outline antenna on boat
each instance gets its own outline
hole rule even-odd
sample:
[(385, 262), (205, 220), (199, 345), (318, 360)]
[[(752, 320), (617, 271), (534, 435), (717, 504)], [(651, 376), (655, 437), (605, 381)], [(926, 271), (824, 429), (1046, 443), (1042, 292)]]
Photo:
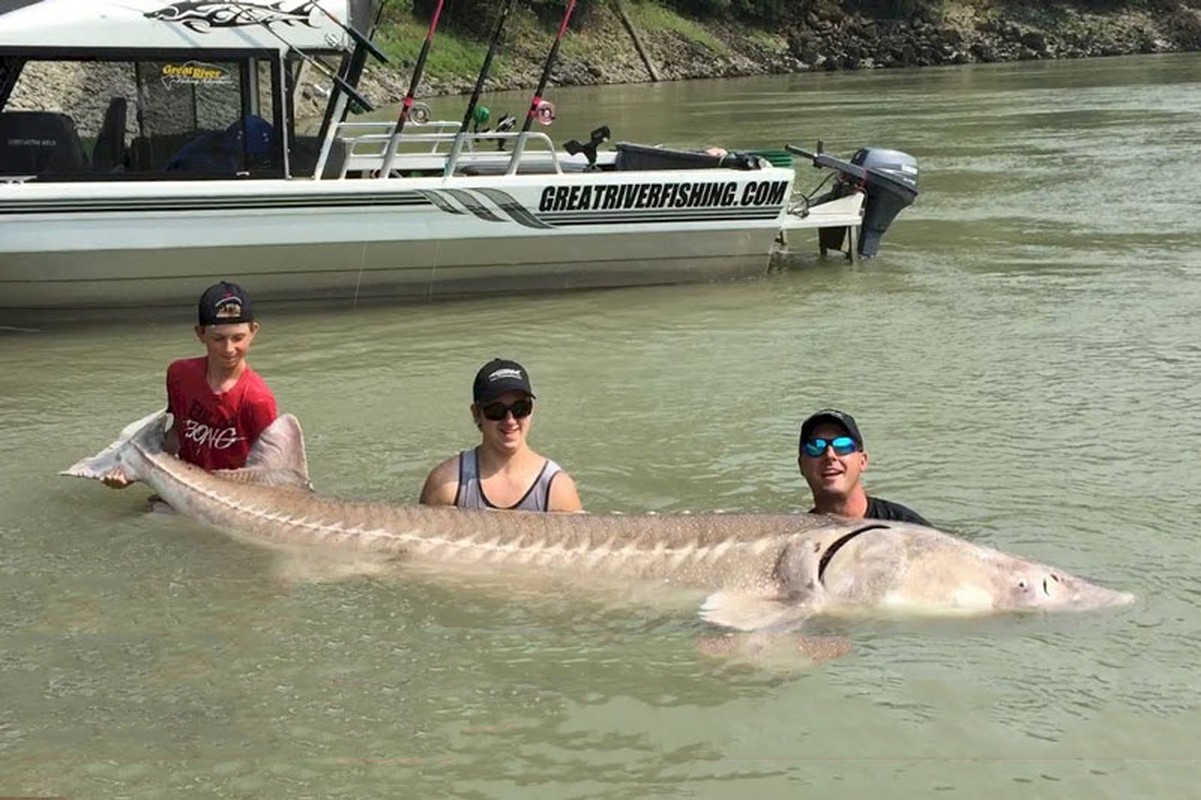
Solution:
[[(348, 83), (335, 73), (313, 58), (295, 46), (271, 27), (267, 20), (260, 17), (254, 13), (254, 7), (248, 7), (235, 0), (227, 0), (231, 5), (245, 13), (265, 30), (285, 45), (288, 53), (297, 55), (307, 63), (328, 77), (344, 92), (369, 112), (374, 110), (374, 106)], [(318, 7), (317, 3), (312, 3)]]
[(445, 0), (438, 0), (434, 13), (412, 74), (409, 88), (402, 102), (397, 121), (392, 134), (387, 143), (382, 166), (379, 171), (378, 177), (388, 177), (394, 161), (399, 138), (413, 106), (414, 96), (420, 81)]
[(444, 177), (451, 175), (458, 159), (468, 127), (472, 122), (481, 95), (508, 16), (516, 4), (516, 0), (509, 0), (501, 7), (487, 53), (465, 112), (461, 126), (454, 139), (449, 157), (444, 170)]
[(547, 124), (554, 119), (553, 106), (544, 102), (542, 95), (557, 57), (561, 42), (576, 4), (576, 0), (568, 0), (567, 7), (556, 37), (547, 58), (537, 87), (532, 97), (529, 109), (516, 143), (507, 174), (515, 174), (524, 149), (526, 137), (535, 119)]

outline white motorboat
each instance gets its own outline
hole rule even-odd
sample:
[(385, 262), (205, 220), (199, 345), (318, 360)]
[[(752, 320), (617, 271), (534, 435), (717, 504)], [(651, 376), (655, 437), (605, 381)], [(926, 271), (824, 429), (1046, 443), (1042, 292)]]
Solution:
[[(409, 102), (398, 123), (356, 123), (348, 111), (367, 102), (355, 89), (368, 57), (377, 8), (370, 0), (0, 0), (0, 309), (7, 312), (94, 308), (120, 316), (120, 309), (189, 303), (206, 284), (225, 277), (239, 281), (260, 301), (299, 300), (335, 304), (374, 297), (421, 298), (707, 280), (763, 274), (776, 241), (797, 230), (819, 229), (825, 248), (872, 255), (887, 224), (918, 194), (915, 160), (892, 150), (862, 150), (849, 162), (792, 148), (793, 153), (837, 173), (834, 191), (807, 201), (794, 196), (795, 169), (763, 154), (680, 151), (621, 142), (606, 150), (607, 129), (559, 149), (543, 130), (479, 130), (465, 123), (431, 121)], [(297, 131), (297, 97), (324, 76), (332, 82), (321, 128), (309, 137)], [(530, 117), (554, 115), (536, 94)]]

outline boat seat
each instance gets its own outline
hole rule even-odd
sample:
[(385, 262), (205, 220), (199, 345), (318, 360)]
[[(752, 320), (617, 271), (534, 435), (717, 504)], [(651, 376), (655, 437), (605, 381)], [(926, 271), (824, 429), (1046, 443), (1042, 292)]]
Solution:
[(276, 141), (274, 131), (270, 123), (256, 115), (248, 115), (242, 119), (236, 120), (223, 130), (198, 132), (173, 155), (164, 167), (167, 172), (178, 172), (194, 175), (227, 176), (238, 174), (243, 170), (268, 168), (272, 166)]
[(124, 170), (126, 164), (125, 135), (126, 130), (128, 102), (124, 97), (115, 96), (111, 99), (95, 141), (92, 153), (92, 169), (97, 172), (112, 172)]
[(163, 171), (170, 160), (178, 151), (197, 135), (198, 131), (194, 130), (180, 133), (158, 134), (150, 136), (136, 136), (130, 144), (129, 170), (136, 172), (156, 172)]
[(72, 118), (64, 113), (40, 111), (6, 111), (0, 114), (0, 174), (78, 173), (88, 169), (88, 160)]

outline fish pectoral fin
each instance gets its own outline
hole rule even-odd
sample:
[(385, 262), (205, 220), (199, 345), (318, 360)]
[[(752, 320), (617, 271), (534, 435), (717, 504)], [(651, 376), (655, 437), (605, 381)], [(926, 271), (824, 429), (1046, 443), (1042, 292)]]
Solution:
[(807, 606), (784, 602), (777, 594), (758, 594), (718, 591), (706, 598), (699, 611), (700, 617), (708, 623), (742, 631), (797, 629), (813, 612)]
[[(296, 417), (291, 414), (283, 414), (268, 426), (256, 439), (247, 456), (245, 469), (257, 476), (264, 476), (277, 471), (281, 475), (273, 479), (270, 485), (293, 485), (311, 488), (311, 484), (302, 430)], [(254, 480), (247, 478), (253, 482), (267, 482), (268, 479)]]
[(756, 631), (752, 632), (723, 633), (706, 635), (698, 638), (695, 646), (701, 655), (733, 663), (744, 662), (760, 668), (791, 670), (818, 665), (841, 657), (852, 651), (850, 640), (840, 636), (814, 637), (785, 632)]

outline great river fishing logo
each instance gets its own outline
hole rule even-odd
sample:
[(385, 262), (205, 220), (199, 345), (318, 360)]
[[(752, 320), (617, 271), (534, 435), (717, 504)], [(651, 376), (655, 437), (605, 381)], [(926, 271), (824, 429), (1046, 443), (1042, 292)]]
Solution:
[(290, 3), (286, 0), (254, 5), (216, 0), (181, 0), (145, 13), (146, 18), (178, 23), (196, 32), (204, 33), (214, 28), (225, 28), (261, 25), (269, 27), (275, 23), (290, 26), (299, 24), (314, 27), (311, 17), (315, 6), (315, 0), (303, 0)]
[(204, 85), (208, 86), (233, 84), (233, 75), (226, 69), (217, 65), (194, 61), (190, 61), (180, 64), (168, 63), (161, 66), (161, 77), (163, 85), (169, 89), (186, 85)]

